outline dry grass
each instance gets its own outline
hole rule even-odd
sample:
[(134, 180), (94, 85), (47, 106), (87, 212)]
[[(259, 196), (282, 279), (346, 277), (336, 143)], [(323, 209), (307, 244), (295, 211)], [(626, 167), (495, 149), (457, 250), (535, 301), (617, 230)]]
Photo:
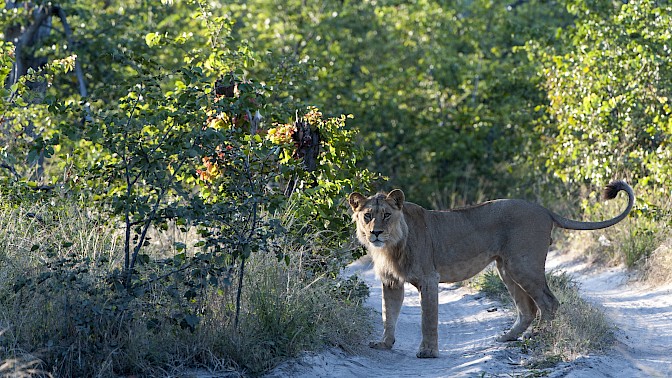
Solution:
[(305, 267), (304, 260), (313, 254), (309, 247), (297, 246), (284, 252), (290, 254), (289, 264), (270, 255), (252, 255), (248, 263), (244, 282), (240, 324), (238, 329), (223, 329), (227, 324), (231, 327), (230, 321), (233, 308), (232, 295), (236, 290), (235, 286), (227, 293), (213, 293), (209, 298), (209, 307), (219, 309), (203, 325), (204, 334), (213, 335), (225, 333), (231, 337), (210, 340), (216, 347), (232, 358), (240, 368), (254, 375), (261, 373), (292, 357), (296, 357), (305, 351), (318, 349), (324, 346), (337, 346), (352, 352), (370, 332), (370, 312), (360, 305), (365, 296), (342, 288), (343, 281), (334, 281), (329, 274), (316, 275)]
[(33, 360), (23, 361), (19, 359), (7, 359), (0, 362), (0, 376), (7, 378), (25, 378), (48, 377), (52, 377), (52, 375), (45, 372), (39, 368), (40, 362), (39, 360)]
[(602, 352), (608, 350), (614, 343), (614, 328), (599, 307), (582, 299), (579, 293), (577, 284), (567, 273), (547, 273), (548, 284), (561, 304), (551, 324), (543, 325), (537, 325), (538, 337), (531, 340), (533, 352), (542, 360), (555, 359), (569, 361), (593, 352)]
[(653, 251), (644, 265), (643, 273), (644, 281), (648, 284), (655, 286), (672, 283), (672, 237), (659, 244), (661, 245)]
[[(0, 206), (0, 329), (6, 330), (0, 340), (0, 376), (20, 377), (45, 370), (57, 376), (85, 376), (112, 377), (122, 375), (174, 376), (198, 369), (221, 373), (259, 374), (287, 358), (328, 345), (336, 345), (348, 350), (366, 337), (370, 318), (360, 304), (362, 293), (345, 289), (348, 283), (328, 274), (317, 276), (303, 263), (319, 245), (298, 246), (286, 243), (281, 248), (289, 257), (289, 264), (273, 255), (255, 254), (247, 261), (239, 327), (233, 325), (237, 276), (237, 268), (231, 269), (230, 286), (210, 287), (191, 300), (169, 294), (174, 288), (174, 282), (155, 281), (144, 294), (134, 297), (110, 290), (108, 277), (120, 268), (122, 244), (115, 231), (94, 221), (86, 212), (74, 205), (15, 207)], [(200, 322), (193, 330), (179, 323), (183, 313), (197, 313)], [(174, 252), (160, 249), (158, 244), (153, 248), (164, 257)], [(144, 266), (148, 274), (156, 272)]]
[(672, 282), (672, 231), (669, 224), (663, 220), (653, 220), (645, 218), (629, 218), (614, 226), (606, 229), (587, 232), (575, 231), (563, 233), (556, 244), (560, 249), (568, 251), (574, 256), (586, 259), (589, 263), (605, 266), (624, 265), (636, 274), (644, 282), (651, 285), (658, 285)]
[[(4, 357), (0, 358), (0, 377), (13, 378), (44, 377), (51, 377), (52, 375), (43, 371), (41, 368), (42, 362), (34, 356), (14, 351), (3, 351)], [(0, 336), (1, 338), (6, 331), (6, 329), (0, 329)]]

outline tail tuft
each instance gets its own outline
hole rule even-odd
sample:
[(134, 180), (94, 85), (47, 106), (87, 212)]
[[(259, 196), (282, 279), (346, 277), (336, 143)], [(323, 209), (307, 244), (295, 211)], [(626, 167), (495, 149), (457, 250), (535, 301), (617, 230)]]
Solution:
[(627, 185), (624, 181), (618, 180), (620, 181), (615, 181), (609, 184), (604, 188), (603, 193), (603, 198), (606, 200), (614, 199), (617, 195), (619, 191), (624, 190), (626, 190), (627, 186)]
[(604, 198), (608, 200), (616, 198), (618, 192), (625, 191), (628, 197), (628, 203), (626, 209), (617, 216), (611, 219), (597, 222), (584, 222), (571, 220), (556, 214), (549, 212), (555, 224), (561, 228), (577, 230), (594, 230), (601, 229), (612, 226), (626, 218), (634, 206), (635, 198), (634, 190), (625, 182), (620, 180), (618, 181), (614, 181), (605, 187), (603, 193)]

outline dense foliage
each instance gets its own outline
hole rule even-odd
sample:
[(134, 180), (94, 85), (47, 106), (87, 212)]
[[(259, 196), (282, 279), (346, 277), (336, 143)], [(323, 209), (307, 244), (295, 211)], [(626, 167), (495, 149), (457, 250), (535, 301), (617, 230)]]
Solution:
[[(354, 130), (346, 125), (349, 115), (325, 116), (319, 109), (279, 96), (244, 70), (257, 57), (242, 44), (232, 44), (230, 20), (218, 8), (201, 1), (172, 4), (130, 2), (101, 8), (78, 2), (66, 14), (67, 4), (35, 4), (17, 7), (11, 2), (3, 14), (9, 44), (3, 42), (2, 81), (7, 83), (2, 102), (2, 198), (8, 214), (37, 219), (41, 224), (26, 226), (37, 235), (42, 223), (47, 230), (69, 218), (55, 213), (84, 206), (96, 229), (121, 243), (105, 243), (105, 256), (82, 246), (76, 234), (34, 240), (27, 251), (35, 258), (16, 263), (3, 282), (3, 306), (21, 306), (9, 319), (45, 305), (25, 328), (11, 323), (1, 326), (13, 328), (13, 340), (5, 350), (47, 348), (46, 365), (60, 375), (94, 375), (102, 357), (90, 349), (66, 346), (92, 343), (102, 351), (117, 345), (133, 349), (133, 339), (123, 339), (123, 334), (166, 336), (164, 332), (203, 334), (215, 315), (224, 317), (217, 331), (237, 349), (233, 340), (248, 327), (256, 328), (249, 318), (262, 316), (248, 298), (259, 289), (244, 287), (260, 281), (245, 276), (267, 258), (290, 267), (297, 287), (312, 281), (313, 290), (328, 289), (341, 266), (351, 259), (347, 245), (349, 220), (341, 205), (349, 191), (366, 189), (374, 176), (355, 165), (363, 155), (353, 142)], [(269, 348), (265, 361), (240, 368), (255, 371), (302, 347), (300, 343), (289, 348)], [(103, 368), (123, 374), (147, 368), (124, 357)], [(23, 248), (11, 233), (2, 236), (13, 249), (3, 249), (0, 258), (8, 263)], [(329, 338), (319, 328), (335, 319), (325, 319), (304, 335), (314, 347)], [(62, 26), (67, 44), (55, 32), (37, 33), (41, 24)], [(233, 356), (228, 349), (223, 357), (227, 365), (245, 362), (247, 355)], [(31, 206), (33, 201), (47, 205), (38, 212), (11, 211)], [(60, 317), (60, 307), (73, 323), (41, 320)], [(86, 362), (70, 365), (70, 355), (86, 355)], [(316, 309), (327, 305), (329, 294), (315, 303)], [(221, 312), (206, 303), (219, 303), (227, 309)], [(357, 307), (357, 301), (341, 305), (344, 309)], [(332, 300), (348, 299), (335, 291)], [(162, 238), (171, 234), (190, 235), (180, 238)], [(298, 293), (276, 293), (302, 299)], [(315, 316), (298, 310), (294, 316)], [(27, 294), (37, 302), (22, 300)]]
[[(572, 20), (561, 5), (529, 1), (508, 7), (489, 1), (471, 1), (449, 3), (380, 1), (370, 2), (323, 2), (303, 7), (301, 1), (277, 2), (272, 6), (263, 1), (244, 1), (230, 12), (240, 20), (234, 31), (255, 50), (265, 51), (285, 61), (304, 62), (310, 68), (304, 81), (296, 81), (293, 96), (324, 106), (334, 107), (357, 115), (352, 123), (362, 130), (361, 141), (372, 155), (367, 167), (390, 178), (390, 186), (401, 187), (410, 193), (410, 199), (425, 205), (448, 206), (452, 195), (457, 195), (461, 201), (474, 201), (484, 194), (489, 196), (509, 194), (516, 180), (526, 174), (528, 157), (536, 146), (531, 126), (538, 113), (534, 107), (545, 101), (543, 91), (537, 86), (536, 67), (518, 47), (530, 40), (552, 45), (557, 27), (567, 24)], [(272, 60), (270, 65), (256, 65), (253, 69), (264, 73), (276, 71), (277, 63)]]
[[(632, 265), (647, 256), (669, 229), (670, 202), (670, 103), (672, 11), (666, 1), (516, 1), (507, 4), (489, 0), (407, 2), (392, 0), (306, 2), (257, 0), (214, 2), (202, 0), (118, 1), (63, 0), (59, 3), (0, 1), (0, 120), (0, 193), (9, 213), (32, 204), (44, 208), (16, 213), (42, 224), (62, 207), (85, 207), (88, 218), (120, 235), (119, 256), (106, 259), (102, 288), (74, 273), (72, 283), (87, 299), (105, 288), (115, 309), (137, 313), (131, 303), (151, 295), (158, 285), (166, 288), (175, 310), (170, 319), (182, 330), (196, 331), (207, 316), (201, 301), (213, 292), (235, 290), (232, 317), (237, 325), (244, 300), (245, 265), (256, 255), (270, 256), (287, 265), (292, 262), (286, 246), (311, 245), (299, 258), (306, 275), (334, 275), (348, 259), (349, 217), (343, 204), (348, 192), (402, 187), (410, 200), (437, 208), (503, 196), (520, 196), (557, 204), (557, 198), (594, 190), (614, 178), (626, 178), (637, 191), (636, 220), (625, 237), (625, 261)], [(45, 286), (84, 268), (92, 257), (73, 254), (75, 240), (32, 242), (27, 252), (43, 257), (30, 260), (32, 275), (10, 290), (41, 292)], [(587, 200), (582, 208), (588, 217), (604, 210)], [(163, 236), (174, 233), (190, 237), (161, 244)], [(147, 321), (150, 328), (160, 320), (154, 313)]]
[(560, 35), (561, 45), (553, 49), (544, 49), (534, 45), (530, 50), (539, 54), (536, 58), (542, 62), (543, 87), (547, 91), (549, 102), (543, 106), (548, 117), (539, 121), (540, 132), (549, 140), (544, 156), (551, 171), (564, 181), (579, 183), (605, 182), (615, 177), (623, 177), (637, 184), (641, 193), (666, 195), (664, 186), (670, 179), (670, 152), (667, 147), (672, 136), (670, 116), (672, 95), (668, 84), (672, 76), (672, 60), (669, 53), (670, 48), (672, 19), (668, 8), (658, 7), (655, 2), (642, 1), (622, 5), (617, 9), (575, 9), (579, 21)]
[[(72, 92), (72, 77), (62, 74), (73, 69), (75, 56), (48, 46), (54, 32), (34, 47), (34, 54), (45, 54), (52, 63), (32, 70), (15, 80), (6, 98), (8, 110), (4, 117), (4, 177), (10, 192), (24, 183), (32, 187), (65, 191), (71, 196), (96, 202), (108, 214), (125, 222), (125, 253), (123, 285), (130, 288), (131, 273), (139, 259), (148, 259), (140, 253), (151, 227), (165, 228), (168, 221), (199, 227), (203, 240), (196, 245), (211, 253), (225, 252), (235, 260), (265, 245), (266, 232), (283, 233), (277, 221), (259, 216), (261, 210), (272, 214), (291, 204), (307, 229), (336, 231), (341, 237), (347, 226), (347, 217), (332, 216), (347, 193), (365, 185), (373, 176), (354, 167), (361, 155), (352, 142), (353, 131), (346, 128), (346, 116), (324, 117), (318, 109), (279, 100), (273, 89), (243, 76), (255, 57), (243, 44), (232, 43), (231, 20), (204, 2), (158, 4), (129, 2), (118, 7), (90, 8), (61, 22), (85, 25), (116, 31), (112, 38), (92, 35), (86, 27), (80, 30), (77, 61), (94, 71), (77, 78), (79, 86), (88, 86), (88, 95)], [(9, 25), (31, 22), (31, 12), (4, 12)], [(312, 156), (306, 155), (302, 138), (306, 132), (317, 135), (310, 145)], [(33, 7), (33, 11), (55, 15), (57, 7), (49, 4)], [(284, 127), (287, 141), (267, 133)], [(5, 60), (6, 81), (12, 59)], [(28, 60), (18, 55), (15, 66)], [(46, 89), (33, 85), (47, 80)], [(175, 13), (187, 15), (175, 19)]]

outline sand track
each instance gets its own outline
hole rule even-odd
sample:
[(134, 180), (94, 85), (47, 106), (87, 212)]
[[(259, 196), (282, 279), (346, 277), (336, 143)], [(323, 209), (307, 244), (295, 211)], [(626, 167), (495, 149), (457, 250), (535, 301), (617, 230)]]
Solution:
[[(456, 285), (441, 284), (439, 294), (439, 337), (440, 357), (436, 359), (416, 359), (415, 354), (421, 339), (419, 294), (412, 286), (406, 285), (406, 295), (397, 326), (396, 344), (391, 351), (380, 351), (362, 347), (353, 355), (334, 349), (317, 354), (309, 354), (284, 364), (270, 373), (268, 377), (498, 377), (527, 376), (541, 371), (528, 369), (523, 362), (530, 356), (521, 353), (519, 348), (496, 342), (495, 338), (506, 330), (513, 323), (515, 315), (511, 310), (503, 309), (500, 304), (470, 290)], [(570, 363), (562, 363), (544, 372), (551, 377), (672, 377), (672, 286), (649, 288), (628, 282), (625, 270), (619, 267), (598, 271), (589, 268), (586, 264), (556, 253), (550, 253), (547, 268), (564, 270), (574, 275), (581, 286), (581, 294), (588, 300), (601, 306), (617, 328), (617, 342), (613, 350), (605, 355), (584, 356)], [(366, 304), (380, 314), (381, 303), (381, 283), (375, 278), (369, 262), (358, 262), (349, 267), (348, 273), (358, 273), (372, 289)], [(382, 322), (378, 316), (373, 337), (378, 338), (382, 332)]]

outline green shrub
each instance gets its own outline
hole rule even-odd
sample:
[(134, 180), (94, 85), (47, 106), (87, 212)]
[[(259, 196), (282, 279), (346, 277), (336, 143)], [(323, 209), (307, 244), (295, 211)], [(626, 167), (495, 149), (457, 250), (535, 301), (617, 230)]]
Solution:
[[(123, 235), (91, 219), (87, 211), (67, 202), (59, 205), (3, 206), (0, 215), (0, 326), (4, 331), (0, 343), (0, 358), (7, 366), (14, 361), (41, 361), (39, 365), (22, 364), (26, 369), (38, 367), (59, 376), (171, 375), (194, 367), (262, 373), (284, 359), (328, 345), (334, 345), (349, 349), (365, 336), (369, 317), (360, 304), (367, 292), (358, 289), (362, 284), (351, 279), (342, 281), (330, 271), (318, 274), (303, 262), (322, 246), (316, 244), (300, 247), (284, 237), (275, 239), (281, 254), (254, 254), (247, 261), (240, 305), (240, 321), (237, 327), (234, 321), (237, 299), (238, 270), (230, 270), (223, 285), (192, 286), (194, 281), (179, 276), (187, 270), (180, 271), (156, 256), (139, 265), (137, 275), (146, 285), (137, 291), (115, 290), (113, 278), (123, 259)], [(175, 257), (182, 252), (172, 251)]]

